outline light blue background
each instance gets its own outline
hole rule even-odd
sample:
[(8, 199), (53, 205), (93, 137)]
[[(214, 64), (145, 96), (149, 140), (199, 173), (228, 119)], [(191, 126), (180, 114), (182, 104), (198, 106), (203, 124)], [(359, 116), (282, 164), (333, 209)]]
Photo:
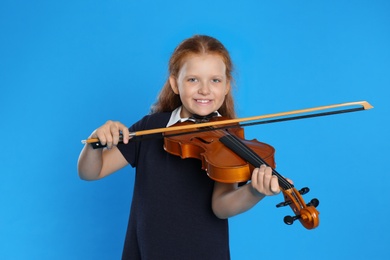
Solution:
[(235, 91), (238, 114), (243, 117), (352, 101), (367, 100), (374, 106), (373, 110), (328, 117), (249, 127), (245, 129), (248, 139), (256, 138), (276, 147), (277, 171), (294, 180), (297, 188), (309, 185), (311, 192), (303, 197), (307, 201), (316, 196), (320, 201), (320, 227), (309, 232), (298, 223), (287, 227), (281, 219), (291, 213), (290, 207), (278, 209), (274, 205), (282, 200), (282, 195), (268, 198), (248, 212), (230, 219), (232, 259), (387, 259), (390, 239), (389, 214), (389, 158), (390, 16), (390, 1), (294, 1), (290, 0), (270, 1), (127, 1), (123, 0), (105, 1), (41, 1), (2, 0), (0, 4), (0, 133), (2, 148), (0, 159), (0, 259), (119, 259), (126, 229), (133, 184), (133, 169), (127, 168), (101, 181), (87, 182), (79, 180), (76, 169), (77, 158), (82, 147), (80, 141), (108, 119), (118, 120), (130, 125), (147, 113), (167, 75), (167, 62), (174, 47), (183, 39), (198, 33), (212, 35), (221, 40), (231, 52), (236, 68), (237, 87)]

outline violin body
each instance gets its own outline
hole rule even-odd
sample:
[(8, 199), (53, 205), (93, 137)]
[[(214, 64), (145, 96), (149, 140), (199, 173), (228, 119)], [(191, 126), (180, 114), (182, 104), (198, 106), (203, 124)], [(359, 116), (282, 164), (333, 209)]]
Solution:
[[(194, 158), (202, 161), (202, 167), (207, 173), (210, 178), (216, 181), (224, 183), (236, 183), (245, 182), (251, 179), (251, 176), (254, 166), (242, 159), (242, 158), (219, 141), (221, 137), (221, 131), (202, 131), (194, 133), (193, 131), (189, 134), (185, 134), (185, 131), (171, 133), (173, 137), (164, 137), (164, 148), (167, 152), (183, 158)], [(258, 141), (254, 139), (250, 141), (244, 140), (244, 132), (241, 127), (228, 128), (229, 133), (242, 139), (242, 141), (264, 159), (271, 167), (275, 168), (274, 154), (275, 150), (272, 146)], [(222, 116), (211, 119), (214, 120), (223, 120)], [(184, 122), (179, 125), (193, 124), (193, 122)]]

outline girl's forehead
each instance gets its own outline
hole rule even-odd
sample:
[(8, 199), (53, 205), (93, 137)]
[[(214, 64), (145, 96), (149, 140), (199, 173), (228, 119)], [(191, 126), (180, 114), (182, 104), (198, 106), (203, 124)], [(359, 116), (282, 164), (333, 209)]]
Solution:
[(185, 57), (182, 62), (181, 67), (182, 68), (187, 68), (187, 69), (196, 67), (205, 64), (216, 67), (220, 67), (224, 69), (226, 68), (226, 65), (223, 58), (220, 55), (216, 54), (210, 54), (206, 53), (204, 54), (190, 54)]

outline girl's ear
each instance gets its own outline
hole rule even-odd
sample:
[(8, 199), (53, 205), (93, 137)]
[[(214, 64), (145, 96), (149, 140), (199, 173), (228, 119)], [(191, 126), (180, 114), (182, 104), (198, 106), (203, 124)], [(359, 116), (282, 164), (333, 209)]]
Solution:
[(225, 95), (226, 95), (230, 92), (231, 88), (231, 81), (230, 80), (227, 82)]
[(172, 89), (175, 94), (179, 94), (179, 92), (176, 79), (175, 77), (171, 75), (170, 77), (169, 75), (169, 79), (170, 85)]

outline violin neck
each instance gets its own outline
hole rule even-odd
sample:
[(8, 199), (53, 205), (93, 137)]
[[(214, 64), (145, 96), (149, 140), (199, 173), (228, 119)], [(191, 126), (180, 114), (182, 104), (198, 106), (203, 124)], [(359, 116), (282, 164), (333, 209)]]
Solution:
[[(226, 132), (224, 136), (218, 140), (235, 153), (254, 167), (257, 168), (264, 164), (264, 165), (269, 166), (264, 159), (263, 159), (249, 147), (244, 143), (236, 136)], [(278, 177), (280, 187), (284, 190), (287, 190), (295, 187), (291, 184), (280, 174), (272, 167), (272, 174)]]

